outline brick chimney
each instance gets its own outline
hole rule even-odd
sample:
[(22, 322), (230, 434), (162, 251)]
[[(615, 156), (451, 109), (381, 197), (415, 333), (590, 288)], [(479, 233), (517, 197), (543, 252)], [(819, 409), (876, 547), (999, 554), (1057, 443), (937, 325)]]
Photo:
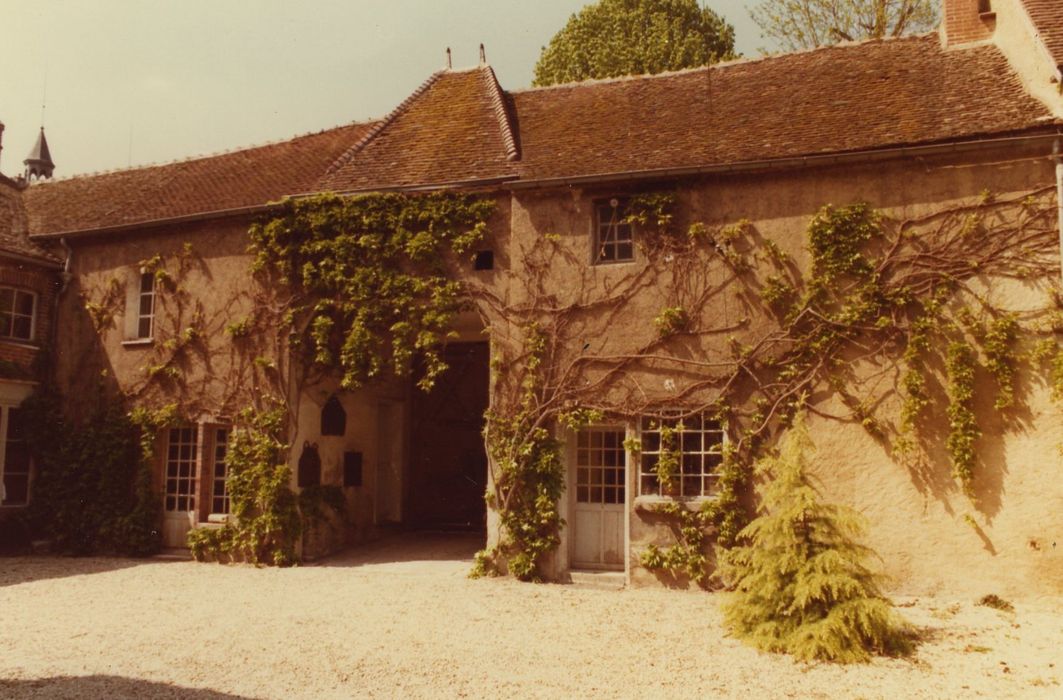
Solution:
[(946, 46), (960, 45), (990, 39), (995, 28), (996, 16), (992, 6), (993, 0), (942, 0), (942, 25), (943, 39)]

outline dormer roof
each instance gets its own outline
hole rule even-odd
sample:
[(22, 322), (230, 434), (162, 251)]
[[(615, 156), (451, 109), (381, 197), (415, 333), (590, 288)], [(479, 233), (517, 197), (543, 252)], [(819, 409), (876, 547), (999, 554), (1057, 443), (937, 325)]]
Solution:
[(340, 192), (504, 180), (516, 176), (515, 164), (519, 159), (519, 150), (506, 98), (491, 67), (483, 65), (467, 70), (442, 70), (431, 76), (372, 131), (364, 136), (333, 164), (316, 184), (316, 190)]

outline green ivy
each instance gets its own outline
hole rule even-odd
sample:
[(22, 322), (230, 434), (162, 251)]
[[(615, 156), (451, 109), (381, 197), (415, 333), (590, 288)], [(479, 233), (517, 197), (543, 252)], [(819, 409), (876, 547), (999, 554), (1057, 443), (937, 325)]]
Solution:
[(297, 495), (290, 487), (292, 473), (286, 462), (288, 447), (282, 439), (286, 429), (287, 413), (281, 406), (262, 411), (247, 409), (241, 412), (230, 438), (226, 459), (227, 485), (230, 501), (230, 520), (219, 528), (196, 528), (189, 532), (188, 546), (196, 560), (213, 558), (219, 561), (226, 559), (288, 567), (299, 560), (297, 547), (303, 533), (326, 520), (329, 511), (345, 518), (346, 502), (341, 488), (333, 486), (317, 486), (305, 488)]
[(964, 342), (954, 341), (948, 347), (946, 361), (948, 380), (949, 405), (947, 411), (949, 422), (949, 433), (946, 443), (952, 462), (953, 475), (960, 481), (966, 494), (973, 497), (972, 483), (976, 460), (975, 443), (981, 434), (974, 411), (974, 389), (976, 360), (973, 349)]
[(161, 506), (153, 481), (155, 427), (162, 425), (172, 416), (169, 408), (157, 412), (142, 410), (126, 413), (117, 402), (102, 401), (91, 417), (81, 424), (70, 424), (62, 413), (60, 396), (54, 390), (43, 388), (21, 405), (27, 419), (27, 440), (37, 468), (30, 518), (38, 535), (50, 539), (58, 551), (79, 555), (114, 553), (136, 556), (152, 555), (160, 549)]
[(439, 193), (426, 195), (370, 194), (343, 198), (331, 195), (283, 201), (273, 217), (250, 227), (255, 270), (272, 273), (295, 293), (295, 304), (289, 316), (292, 346), (303, 350), (312, 364), (327, 370), (339, 370), (343, 387), (357, 387), (390, 371), (403, 376), (410, 372), (415, 357), (422, 357), (424, 369), (418, 384), (428, 390), (446, 366), (439, 351), (457, 314), (464, 308), (463, 286), (449, 277), (446, 262), (467, 254), (483, 237), (494, 202), (469, 195)]

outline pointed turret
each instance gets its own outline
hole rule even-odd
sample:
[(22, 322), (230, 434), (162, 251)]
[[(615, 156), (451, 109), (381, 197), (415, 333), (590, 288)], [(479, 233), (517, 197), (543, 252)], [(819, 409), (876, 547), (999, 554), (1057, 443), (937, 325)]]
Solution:
[(25, 176), (27, 181), (35, 179), (51, 178), (55, 167), (51, 157), (43, 126), (42, 126), (36, 143), (30, 154), (23, 162), (25, 166)]

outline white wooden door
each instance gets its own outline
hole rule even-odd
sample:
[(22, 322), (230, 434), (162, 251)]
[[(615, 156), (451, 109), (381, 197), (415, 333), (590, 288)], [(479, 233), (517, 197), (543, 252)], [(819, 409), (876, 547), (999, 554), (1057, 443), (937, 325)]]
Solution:
[(624, 447), (625, 431), (619, 428), (592, 428), (578, 431), (575, 460), (575, 480), (573, 514), (571, 525), (572, 555), (572, 568), (624, 569), (626, 501), (626, 451)]
[(199, 454), (198, 429), (195, 425), (172, 428), (167, 431), (164, 494), (163, 547), (178, 548), (187, 546), (187, 534), (196, 520)]

